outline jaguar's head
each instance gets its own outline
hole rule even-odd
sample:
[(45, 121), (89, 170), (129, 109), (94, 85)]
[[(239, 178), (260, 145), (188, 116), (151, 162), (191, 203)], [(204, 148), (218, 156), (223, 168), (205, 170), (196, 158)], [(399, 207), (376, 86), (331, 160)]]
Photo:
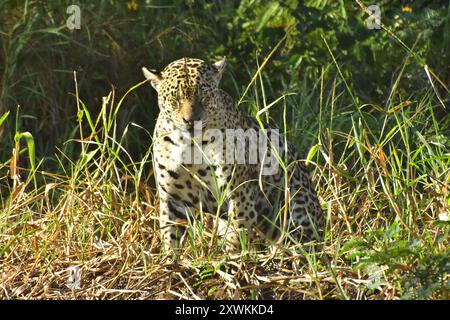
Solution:
[(144, 75), (157, 92), (160, 111), (164, 113), (180, 128), (189, 129), (193, 127), (195, 121), (202, 121), (202, 126), (206, 126), (208, 112), (215, 106), (207, 102), (212, 93), (218, 89), (219, 83), (226, 64), (226, 58), (210, 65), (206, 64), (203, 60), (191, 58), (183, 58), (172, 62), (168, 65), (160, 72), (146, 68), (142, 68)]

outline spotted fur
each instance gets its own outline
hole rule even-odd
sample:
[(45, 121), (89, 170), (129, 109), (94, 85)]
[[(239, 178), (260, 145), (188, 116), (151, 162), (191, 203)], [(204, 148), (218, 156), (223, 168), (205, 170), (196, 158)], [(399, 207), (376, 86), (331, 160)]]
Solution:
[[(221, 208), (221, 216), (230, 220), (231, 230), (227, 235), (231, 247), (237, 243), (237, 232), (247, 232), (248, 238), (253, 239), (253, 231), (257, 229), (274, 238), (279, 234), (280, 218), (284, 214), (285, 186), (285, 172), (280, 169), (276, 175), (260, 176), (261, 163), (253, 164), (226, 164), (217, 159), (223, 156), (223, 147), (213, 137), (202, 135), (187, 140), (182, 137), (192, 132), (195, 121), (201, 121), (204, 133), (207, 129), (216, 129), (223, 133), (228, 129), (237, 129), (260, 128), (256, 120), (240, 111), (231, 97), (224, 91), (218, 88), (226, 62), (224, 59), (210, 66), (200, 59), (184, 58), (170, 63), (160, 72), (143, 68), (144, 75), (157, 91), (160, 110), (154, 133), (153, 161), (160, 202), (160, 227), (166, 251), (175, 248), (183, 231), (179, 221), (185, 220), (187, 215), (199, 209), (215, 214), (218, 209), (217, 190), (228, 190), (225, 204)], [(291, 144), (284, 145), (284, 138), (280, 138), (282, 144), (279, 154), (284, 155), (287, 146), (287, 163), (294, 162), (287, 174), (289, 187), (288, 224), (292, 236), (299, 240), (308, 240), (315, 237), (322, 224), (323, 214), (311, 178)], [(186, 164), (179, 156), (200, 146), (207, 147), (201, 164)]]

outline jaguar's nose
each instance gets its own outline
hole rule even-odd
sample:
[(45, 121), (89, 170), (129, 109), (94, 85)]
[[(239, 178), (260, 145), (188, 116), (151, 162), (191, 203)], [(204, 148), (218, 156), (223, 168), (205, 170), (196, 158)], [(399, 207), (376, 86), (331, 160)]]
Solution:
[(184, 123), (192, 127), (196, 121), (201, 121), (201, 120), (203, 116), (203, 112), (202, 111), (198, 111), (189, 115), (188, 117), (184, 116), (182, 118)]

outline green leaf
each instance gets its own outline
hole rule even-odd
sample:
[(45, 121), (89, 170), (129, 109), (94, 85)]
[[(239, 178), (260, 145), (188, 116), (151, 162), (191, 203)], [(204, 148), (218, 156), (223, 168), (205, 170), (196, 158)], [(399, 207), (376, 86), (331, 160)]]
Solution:
[(307, 155), (306, 159), (307, 161), (311, 161), (314, 157), (318, 151), (319, 149), (319, 148), (318, 144), (315, 144), (315, 145), (311, 147)]
[(10, 111), (7, 111), (7, 112), (3, 114), (0, 118), (0, 127), (6, 119), (10, 113)]
[(19, 142), (22, 138), (24, 138), (27, 145), (29, 157), (31, 168), (34, 172), (35, 168), (35, 146), (34, 139), (31, 133), (29, 132), (21, 132), (23, 133), (17, 132), (19, 133), (16, 133), (14, 138), (15, 142)]
[(339, 256), (341, 256), (350, 250), (356, 248), (360, 248), (365, 245), (364, 241), (363, 241), (359, 239), (353, 239), (348, 241), (341, 247), (341, 248), (339, 251)]

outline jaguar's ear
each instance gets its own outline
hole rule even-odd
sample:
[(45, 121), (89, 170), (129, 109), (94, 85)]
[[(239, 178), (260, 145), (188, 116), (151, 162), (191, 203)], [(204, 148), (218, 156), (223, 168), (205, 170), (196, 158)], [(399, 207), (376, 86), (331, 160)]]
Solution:
[(162, 79), (162, 77), (160, 73), (155, 70), (149, 70), (145, 67), (142, 67), (142, 70), (145, 77), (149, 82), (150, 80), (151, 85), (157, 90), (160, 82)]
[(227, 62), (226, 57), (223, 57), (223, 59), (219, 61), (216, 62), (212, 65), (215, 70), (221, 75), (223, 72), (225, 68)]

